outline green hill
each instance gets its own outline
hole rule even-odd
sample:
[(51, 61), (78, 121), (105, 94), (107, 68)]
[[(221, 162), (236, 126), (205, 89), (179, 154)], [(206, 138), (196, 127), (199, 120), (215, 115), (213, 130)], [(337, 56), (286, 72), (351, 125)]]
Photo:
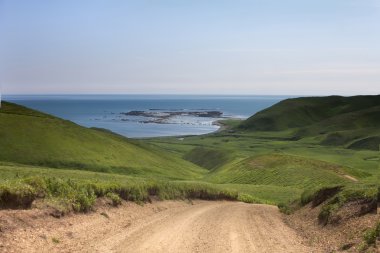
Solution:
[[(257, 113), (240, 124), (239, 128), (243, 129), (265, 131), (276, 131), (285, 130), (289, 128), (296, 128), (303, 127), (345, 114), (349, 115), (349, 113), (358, 112), (362, 110), (366, 111), (370, 108), (380, 106), (380, 95), (375, 96), (363, 96), (343, 97), (339, 96), (319, 97), (305, 97), (289, 99), (284, 100), (268, 108)], [(374, 112), (370, 119), (374, 120), (376, 113)], [(379, 123), (379, 118), (375, 123)]]
[(210, 170), (213, 170), (221, 166), (226, 163), (230, 160), (230, 151), (221, 149), (213, 149), (202, 147), (197, 147), (191, 150), (183, 156), (184, 159), (189, 161), (202, 167), (206, 168)]
[(342, 97), (338, 96), (320, 97), (308, 97), (289, 99), (280, 102), (267, 109), (257, 113), (243, 122), (237, 128), (249, 131), (285, 131), (292, 130), (293, 134), (292, 139), (297, 140), (306, 137), (319, 136), (322, 145), (349, 145), (359, 140), (371, 137), (370, 144), (366, 145), (365, 140), (359, 145), (354, 145), (354, 147), (367, 149), (369, 147), (376, 147), (376, 141), (380, 135), (380, 95), (375, 96), (364, 96)]
[(151, 177), (157, 177), (173, 179), (189, 179), (200, 178), (207, 171), (195, 165), (171, 154), (135, 140), (131, 140), (113, 133), (96, 129), (91, 129), (83, 127), (66, 120), (61, 119), (11, 103), (3, 102), (0, 111), (0, 144), (2, 148), (0, 154), (0, 161), (11, 162), (57, 168), (68, 168), (133, 175)]
[[(0, 153), (0, 173), (5, 181), (0, 188), (0, 194), (12, 191), (7, 188), (18, 182), (29, 189), (23, 178), (36, 176), (44, 178), (42, 183), (50, 184), (50, 178), (63, 178), (78, 181), (80, 186), (77, 190), (94, 184), (95, 190), (106, 183), (106, 190), (99, 190), (98, 196), (103, 196), (106, 191), (111, 191), (124, 196), (124, 187), (133, 187), (132, 192), (139, 192), (141, 187), (144, 196), (154, 193), (158, 189), (164, 193), (181, 198), (195, 192), (202, 194), (203, 190), (209, 191), (238, 192), (240, 201), (278, 204), (296, 199), (304, 189), (336, 184), (345, 185), (360, 182), (378, 182), (378, 153), (374, 151), (379, 140), (378, 115), (378, 105), (373, 101), (379, 97), (371, 96), (370, 102), (358, 105), (354, 111), (351, 104), (329, 113), (330, 117), (308, 110), (297, 109), (297, 100), (306, 105), (311, 99), (317, 109), (318, 103), (314, 101), (327, 99), (332, 107), (332, 101), (341, 97), (316, 98), (303, 98), (284, 101), (285, 105), (291, 101), (293, 111), (300, 111), (299, 115), (293, 113), (287, 117), (273, 116), (273, 122), (278, 123), (278, 131), (249, 131), (255, 128), (245, 128), (231, 133), (227, 131), (199, 136), (187, 136), (181, 140), (176, 137), (166, 137), (138, 140), (129, 139), (104, 129), (86, 128), (65, 120), (14, 104), (4, 102), (0, 111), (0, 146), (3, 147)], [(303, 115), (319, 115), (305, 118), (303, 127), (286, 128), (290, 117), (302, 119)], [(263, 118), (277, 114), (276, 110), (285, 111), (286, 107), (275, 106), (256, 114)], [(242, 124), (249, 123), (256, 115)], [(296, 141), (291, 137), (302, 136)], [(363, 151), (355, 151), (358, 149), (368, 149)]]
[(337, 183), (344, 183), (350, 181), (344, 176), (346, 173), (343, 166), (303, 157), (281, 154), (267, 154), (263, 155), (250, 157), (242, 160), (227, 164), (216, 171), (208, 177), (209, 182), (220, 183), (249, 184), (262, 185), (269, 185), (289, 187), (290, 186), (300, 188), (325, 185)]

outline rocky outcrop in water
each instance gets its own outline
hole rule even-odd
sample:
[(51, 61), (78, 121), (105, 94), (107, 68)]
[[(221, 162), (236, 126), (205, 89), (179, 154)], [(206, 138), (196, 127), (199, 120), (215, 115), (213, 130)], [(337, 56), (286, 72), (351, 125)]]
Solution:
[(133, 116), (152, 117), (163, 117), (182, 116), (205, 117), (216, 118), (217, 118), (221, 117), (223, 113), (219, 111), (160, 111), (131, 111), (124, 113), (125, 112), (121, 113), (121, 114), (129, 116)]
[(126, 112), (122, 112), (121, 115), (130, 116), (144, 117), (148, 119), (145, 119), (138, 122), (143, 123), (147, 123), (170, 124), (176, 123), (171, 120), (177, 117), (192, 117), (211, 118), (215, 118), (215, 119), (223, 117), (223, 113), (221, 111), (211, 110), (197, 110), (191, 111), (185, 110), (165, 111), (161, 111), (152, 109), (145, 111), (141, 111), (137, 110)]

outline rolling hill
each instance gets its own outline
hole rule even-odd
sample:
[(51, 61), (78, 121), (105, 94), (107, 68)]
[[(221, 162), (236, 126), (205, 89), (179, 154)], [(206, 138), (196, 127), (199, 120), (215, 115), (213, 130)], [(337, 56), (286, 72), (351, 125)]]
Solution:
[[(109, 205), (119, 206), (125, 200), (141, 203), (157, 199), (176, 199), (235, 200), (251, 203), (277, 204), (282, 212), (289, 214), (303, 212), (313, 213), (313, 218), (306, 218), (306, 224), (323, 221), (329, 225), (344, 212), (346, 218), (356, 222), (357, 214), (348, 207), (364, 211), (359, 214), (367, 219), (377, 207), (380, 197), (379, 190), (380, 166), (378, 152), (380, 137), (379, 96), (362, 96), (346, 98), (334, 97), (288, 99), (260, 112), (243, 122), (231, 120), (227, 122), (228, 130), (201, 136), (165, 137), (137, 140), (129, 139), (104, 129), (86, 128), (65, 120), (11, 103), (4, 102), (0, 110), (0, 209), (28, 209), (36, 203), (42, 208), (48, 207), (49, 216), (60, 217), (71, 212), (91, 212), (97, 204), (99, 198)], [(363, 229), (355, 229), (358, 238), (362, 238)], [(310, 210), (310, 204), (317, 201), (319, 206)]]
[(304, 188), (339, 183), (346, 183), (350, 181), (345, 175), (345, 170), (343, 166), (337, 165), (330, 163), (297, 156), (278, 154), (269, 154), (257, 156), (249, 157), (243, 160), (228, 164), (219, 168), (216, 172), (208, 177), (211, 182), (218, 183), (250, 184), (261, 185), (272, 185), (276, 186)]
[[(307, 137), (318, 136), (322, 145), (345, 145), (350, 148), (378, 150), (380, 131), (380, 95), (375, 96), (363, 96), (343, 97), (339, 96), (319, 97), (308, 97), (289, 99), (280, 102), (267, 109), (257, 113), (240, 124), (237, 128), (242, 130), (251, 131), (287, 131), (292, 130), (292, 140), (298, 140)], [(359, 142), (359, 144), (354, 143)]]
[(200, 177), (207, 171), (194, 164), (176, 157), (169, 153), (147, 145), (135, 140), (131, 140), (108, 131), (86, 128), (65, 120), (11, 103), (3, 102), (0, 111), (0, 145), (2, 149), (0, 153), (0, 161), (57, 168), (68, 168), (133, 175), (151, 177), (157, 177), (171, 179), (195, 179)]

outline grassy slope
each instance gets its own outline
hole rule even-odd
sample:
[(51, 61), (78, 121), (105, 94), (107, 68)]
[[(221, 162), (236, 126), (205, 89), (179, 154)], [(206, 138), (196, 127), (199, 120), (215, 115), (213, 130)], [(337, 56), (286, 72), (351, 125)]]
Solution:
[[(308, 126), (322, 121), (331, 118), (345, 114), (349, 114), (361, 110), (367, 110), (372, 107), (376, 107), (380, 106), (380, 95), (376, 96), (365, 96), (343, 97), (338, 96), (322, 97), (311, 97), (297, 98), (284, 100), (276, 104), (269, 108), (259, 112), (240, 124), (240, 128), (249, 130), (270, 131), (274, 131), (285, 130), (289, 128), (295, 128)], [(379, 119), (371, 118), (379, 124)], [(346, 127), (343, 122), (339, 127)], [(376, 113), (375, 113), (370, 117), (376, 117)], [(365, 124), (367, 122), (361, 122)], [(326, 125), (330, 126), (331, 124)]]
[(183, 157), (184, 159), (189, 161), (202, 167), (206, 168), (210, 170), (213, 170), (223, 165), (229, 161), (231, 156), (230, 152), (226, 150), (220, 149), (212, 149), (201, 147), (197, 147), (186, 153)]
[[(320, 187), (325, 185), (338, 184), (350, 185), (356, 183), (343, 176), (348, 174), (363, 183), (375, 183), (380, 181), (379, 151), (370, 150), (354, 150), (348, 149), (343, 146), (324, 146), (320, 144), (320, 139), (313, 137), (304, 138), (297, 141), (291, 140), (294, 130), (276, 131), (244, 131), (235, 129), (233, 133), (228, 131), (201, 136), (187, 136), (181, 141), (176, 138), (155, 138), (147, 141), (153, 144), (173, 152), (181, 156), (190, 154), (206, 163), (208, 156), (203, 156), (201, 152), (192, 152), (200, 149), (225, 151), (229, 155), (229, 159), (221, 164), (205, 176), (204, 180), (210, 182), (221, 184), (244, 193), (251, 194), (269, 203), (277, 203), (298, 197), (302, 191), (308, 188)], [(207, 161), (213, 163), (215, 157)], [(361, 130), (366, 134), (366, 129)], [(237, 124), (229, 124), (233, 127)]]
[(219, 182), (264, 185), (287, 186), (292, 186), (302, 189), (302, 188), (319, 186), (337, 183), (344, 183), (349, 181), (342, 176), (345, 172), (342, 166), (336, 165), (321, 161), (295, 156), (280, 154), (269, 154), (252, 157), (221, 167), (216, 173), (210, 175), (208, 179), (213, 182)]
[[(84, 186), (91, 185), (102, 190), (104, 196), (107, 191), (113, 192), (122, 189), (130, 190), (135, 200), (144, 200), (147, 196), (149, 187), (159, 187), (161, 191), (160, 198), (185, 198), (189, 190), (195, 193), (218, 194), (222, 194), (230, 196), (234, 196), (238, 193), (239, 200), (249, 202), (253, 202), (275, 204), (286, 201), (290, 201), (301, 194), (302, 190), (291, 187), (280, 187), (268, 185), (218, 184), (211, 183), (198, 180), (188, 181), (173, 181), (142, 178), (133, 176), (80, 170), (53, 169), (44, 167), (6, 163), (0, 163), (0, 210), (2, 203), (3, 187), (11, 186), (11, 191), (24, 195), (23, 187), (26, 183), (20, 184), (23, 180), (27, 180), (31, 179), (38, 182), (42, 179), (47, 179), (60, 180), (64, 183), (71, 181)], [(205, 194), (204, 198), (209, 197)], [(67, 198), (63, 195), (63, 199)], [(64, 208), (68, 208), (66, 204)], [(75, 193), (78, 194), (78, 189)], [(56, 195), (51, 197), (57, 197)]]
[(237, 128), (252, 131), (280, 131), (292, 129), (292, 134), (289, 138), (296, 140), (312, 136), (318, 139), (322, 145), (344, 146), (349, 148), (362, 149), (379, 150), (380, 141), (380, 95), (375, 96), (365, 96), (343, 97), (336, 96), (324, 97), (313, 97), (289, 99), (280, 102), (267, 109), (256, 114), (240, 124)]
[[(304, 189), (339, 183), (347, 185), (354, 183), (342, 175), (350, 175), (365, 183), (377, 183), (380, 178), (379, 155), (378, 151), (348, 149), (344, 146), (325, 146), (319, 145), (325, 136), (307, 137), (297, 141), (292, 140), (294, 129), (288, 129), (281, 131), (257, 131), (235, 130), (200, 136), (188, 136), (181, 140), (175, 137), (146, 139), (139, 142), (130, 140), (105, 131), (84, 128), (68, 122), (44, 114), (27, 116), (24, 114), (39, 113), (27, 110), (15, 116), (15, 107), (11, 105), (12, 113), (0, 113), (0, 117), (6, 117), (6, 121), (12, 122), (11, 117), (22, 117), (12, 124), (0, 121), (0, 136), (12, 137), (14, 142), (23, 143), (27, 148), (23, 147), (17, 152), (18, 147), (12, 146), (14, 152), (10, 152), (12, 159), (2, 159), (0, 153), (0, 160), (21, 162), (31, 164), (65, 167), (82, 168), (99, 171), (114, 171), (130, 175), (127, 181), (124, 176), (99, 173), (56, 170), (37, 168), (23, 168), (18, 165), (11, 168), (0, 166), (0, 170), (10, 178), (17, 176), (29, 176), (30, 172), (50, 176), (79, 178), (83, 177), (92, 181), (104, 180), (108, 182), (124, 180), (129, 184), (132, 180), (145, 180), (146, 177), (176, 180), (183, 179), (191, 184), (195, 182), (204, 182), (221, 190), (238, 191), (243, 194), (250, 194), (254, 198), (247, 200), (275, 204), (285, 202), (298, 198)], [(44, 135), (44, 140), (34, 137), (29, 140), (33, 143), (26, 143), (22, 141), (30, 136), (22, 137), (14, 133), (5, 135), (3, 131), (4, 124), (13, 131), (20, 127), (19, 122), (24, 122), (26, 126), (20, 125), (24, 133), (30, 124), (38, 135)], [(234, 127), (240, 122), (228, 121), (226, 125)], [(367, 128), (359, 128), (354, 131), (363, 131), (364, 134), (368, 133)], [(182, 158), (204, 167), (204, 170)], [(105, 147), (98, 147), (100, 140)], [(43, 149), (37, 153), (38, 145)], [(74, 147), (75, 152), (71, 152), (70, 147)], [(107, 159), (107, 155), (111, 155), (113, 159)], [(70, 136), (62, 137), (65, 132)], [(61, 143), (61, 147), (57, 147), (56, 143)], [(28, 154), (24, 158), (19, 154)], [(17, 111), (25, 109), (16, 107)], [(49, 149), (60, 150), (56, 152)], [(41, 130), (44, 126), (46, 131)]]
[[(147, 141), (164, 149), (171, 150), (180, 155), (189, 153), (193, 148), (201, 146), (208, 149), (225, 149), (232, 157), (228, 162), (234, 162), (261, 155), (272, 154), (283, 154), (302, 157), (319, 161), (331, 163), (333, 165), (341, 165), (344, 169), (346, 173), (363, 180), (375, 175), (379, 172), (379, 152), (370, 150), (353, 150), (338, 146), (324, 146), (320, 145), (319, 140), (314, 138), (307, 138), (297, 141), (290, 141), (288, 137), (292, 134), (286, 131), (278, 132), (243, 132), (210, 134), (203, 136), (197, 136), (185, 137), (183, 141), (180, 141), (175, 138), (155, 138)], [(215, 174), (221, 170), (214, 170)]]
[(200, 178), (206, 171), (189, 162), (183, 160), (166, 152), (150, 147), (146, 145), (108, 132), (85, 128), (70, 122), (20, 106), (11, 103), (3, 102), (0, 112), (0, 146), (4, 147), (0, 153), (0, 160), (4, 161), (61, 168), (83, 169), (87, 170), (109, 172), (149, 177), (159, 177), (173, 179), (193, 179)]

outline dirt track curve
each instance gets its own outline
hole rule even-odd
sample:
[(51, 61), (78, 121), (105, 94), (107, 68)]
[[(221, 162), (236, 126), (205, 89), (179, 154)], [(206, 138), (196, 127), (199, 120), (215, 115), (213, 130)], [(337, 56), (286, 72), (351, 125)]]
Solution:
[[(242, 252), (318, 252), (302, 244), (302, 239), (290, 228), (284, 224), (276, 207), (265, 205), (255, 205), (236, 202), (219, 202), (196, 201), (192, 204), (178, 201), (166, 201), (140, 206), (130, 203), (124, 204), (119, 208), (110, 208), (88, 215), (75, 215), (60, 219), (41, 217), (36, 213), (30, 221), (30, 213), (17, 211), (1, 212), (0, 219), (8, 219), (8, 226), (12, 228), (12, 221), (15, 229), (10, 229), (8, 233), (1, 235), (0, 240), (4, 242), (0, 249), (7, 252), (59, 252), (166, 252), (184, 253), (189, 252)], [(25, 226), (20, 230), (17, 221), (24, 219)]]

